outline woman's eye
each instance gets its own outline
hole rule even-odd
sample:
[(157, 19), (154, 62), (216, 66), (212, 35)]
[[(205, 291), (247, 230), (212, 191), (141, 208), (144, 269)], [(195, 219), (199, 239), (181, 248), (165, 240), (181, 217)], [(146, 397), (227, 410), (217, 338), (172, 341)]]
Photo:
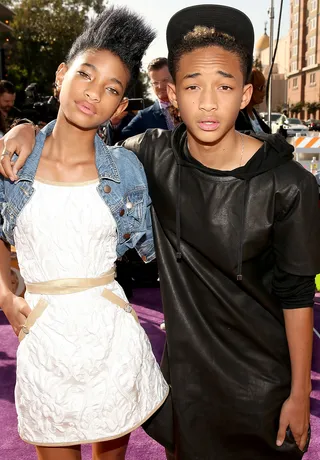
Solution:
[(113, 94), (118, 96), (119, 94), (119, 93), (116, 89), (109, 87), (108, 86), (107, 91)]
[(78, 74), (83, 77), (86, 78), (88, 78), (89, 80), (90, 76), (88, 74), (82, 71), (78, 71)]

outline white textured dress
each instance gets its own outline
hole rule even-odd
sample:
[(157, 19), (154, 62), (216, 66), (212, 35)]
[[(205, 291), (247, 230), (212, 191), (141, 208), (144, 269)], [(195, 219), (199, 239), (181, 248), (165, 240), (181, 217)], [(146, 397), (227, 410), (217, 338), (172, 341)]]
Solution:
[[(138, 427), (158, 409), (167, 397), (168, 388), (152, 352), (150, 343), (143, 329), (130, 313), (101, 296), (104, 288), (110, 289), (119, 297), (126, 300), (123, 290), (115, 280), (106, 286), (95, 287), (78, 293), (54, 295), (42, 295), (26, 293), (26, 300), (32, 309), (44, 298), (47, 306), (20, 344), (17, 353), (17, 377), (15, 393), (19, 433), (22, 439), (32, 444), (50, 446), (69, 445), (111, 440), (123, 436)], [(95, 278), (111, 269), (116, 259), (117, 227), (111, 212), (96, 191), (97, 181), (80, 184), (59, 184), (36, 180), (34, 184), (35, 192), (18, 217), (15, 232), (16, 247), (21, 273), (26, 283), (35, 283), (66, 278)]]

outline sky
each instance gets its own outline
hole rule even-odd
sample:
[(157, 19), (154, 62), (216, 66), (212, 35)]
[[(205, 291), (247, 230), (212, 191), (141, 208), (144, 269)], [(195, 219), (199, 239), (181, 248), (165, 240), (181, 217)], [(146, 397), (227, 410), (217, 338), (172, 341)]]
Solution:
[[(143, 15), (146, 19), (154, 28), (157, 32), (157, 37), (150, 47), (145, 56), (143, 62), (144, 70), (149, 62), (156, 57), (167, 56), (167, 52), (165, 36), (166, 26), (169, 20), (177, 11), (191, 5), (201, 4), (216, 3), (209, 0), (110, 0), (108, 4), (121, 5), (125, 5)], [(267, 32), (269, 36), (269, 18), (268, 11), (271, 4), (271, 0), (217, 0), (218, 4), (230, 6), (240, 9), (250, 17), (254, 27), (256, 41), (264, 32), (265, 22), (268, 21)], [(282, 18), (281, 31), (280, 36), (286, 35), (289, 30), (289, 20), (290, 0), (284, 0)], [(275, 14), (275, 26), (274, 38), (276, 37), (280, 4), (280, 0), (274, 0)]]

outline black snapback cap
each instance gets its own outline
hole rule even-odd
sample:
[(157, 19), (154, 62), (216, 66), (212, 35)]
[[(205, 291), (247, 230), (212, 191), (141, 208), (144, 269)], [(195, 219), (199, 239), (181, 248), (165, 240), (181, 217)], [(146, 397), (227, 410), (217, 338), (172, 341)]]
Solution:
[(180, 44), (184, 36), (193, 30), (197, 26), (205, 26), (210, 28), (214, 28), (219, 32), (225, 33), (235, 38), (236, 42), (242, 45), (249, 54), (253, 55), (254, 39), (254, 31), (253, 26), (250, 20), (244, 13), (237, 9), (223, 5), (211, 4), (206, 4), (202, 5), (197, 5), (185, 8), (179, 11), (172, 17), (168, 23), (166, 35), (168, 50), (172, 51), (176, 46)]

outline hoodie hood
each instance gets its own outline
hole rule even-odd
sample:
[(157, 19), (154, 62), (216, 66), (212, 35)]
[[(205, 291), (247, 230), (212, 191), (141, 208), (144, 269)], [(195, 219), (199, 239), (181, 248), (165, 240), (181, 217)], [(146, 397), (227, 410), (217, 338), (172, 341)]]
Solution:
[(181, 262), (183, 255), (181, 249), (181, 178), (184, 167), (190, 167), (198, 169), (215, 176), (231, 176), (244, 181), (243, 188), (243, 193), (236, 199), (239, 199), (240, 225), (240, 237), (238, 242), (237, 267), (237, 281), (242, 282), (242, 276), (243, 246), (243, 241), (245, 218), (245, 211), (248, 191), (248, 187), (250, 179), (275, 168), (292, 160), (294, 148), (280, 135), (262, 134), (252, 136), (264, 143), (248, 162), (243, 166), (231, 171), (222, 171), (209, 168), (206, 167), (192, 157), (188, 149), (186, 127), (184, 124), (180, 124), (172, 133), (172, 147), (178, 167), (178, 182), (176, 202), (176, 236), (177, 240), (176, 257), (177, 261)]
[(197, 168), (207, 173), (218, 176), (231, 176), (243, 180), (248, 180), (275, 168), (292, 160), (294, 148), (279, 134), (265, 134), (263, 133), (251, 136), (263, 142), (263, 145), (244, 166), (235, 169), (231, 171), (222, 171), (209, 168), (203, 165), (191, 156), (187, 144), (187, 134), (185, 125), (181, 124), (172, 132), (172, 144), (173, 150), (177, 163), (182, 166)]

